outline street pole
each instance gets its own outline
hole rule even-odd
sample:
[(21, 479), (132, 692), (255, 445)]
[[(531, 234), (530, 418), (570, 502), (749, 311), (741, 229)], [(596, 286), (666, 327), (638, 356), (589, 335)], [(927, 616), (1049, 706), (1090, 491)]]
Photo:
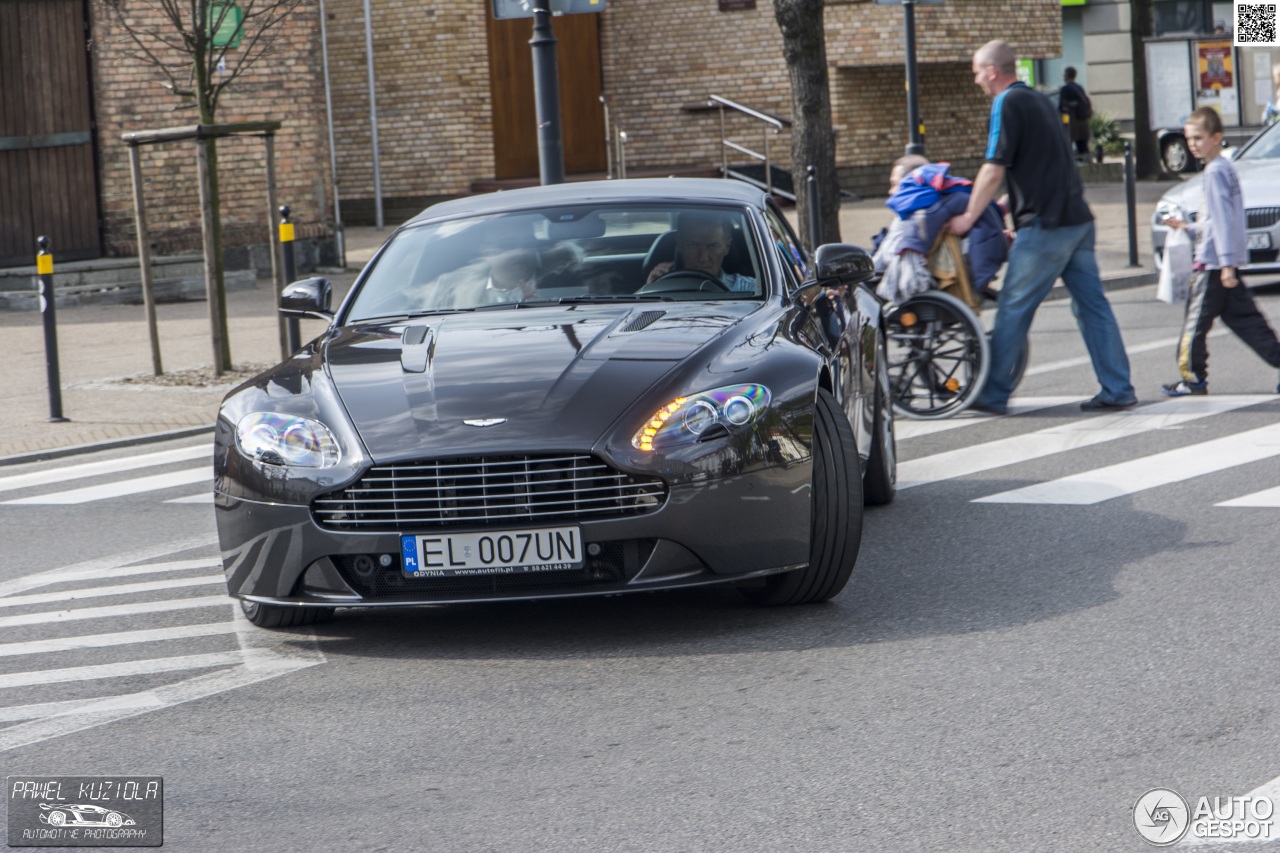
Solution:
[(532, 48), (537, 128), (541, 185), (564, 183), (564, 166), (556, 53), (556, 40), (552, 32), (549, 0), (534, 0), (533, 35), (529, 43)]
[(922, 122), (920, 117), (918, 97), (918, 81), (916, 57), (915, 23), (914, 0), (902, 0), (904, 15), (906, 82), (908, 107), (909, 135), (910, 141), (905, 147), (905, 154), (924, 155), (925, 151)]
[(375, 198), (375, 227), (380, 232), (384, 227), (384, 217), (381, 180), (378, 129), (378, 117), (376, 101), (372, 30), (370, 0), (364, 0), (363, 6), (365, 29), (365, 44), (367, 60), (367, 69), (372, 155), (372, 162)]

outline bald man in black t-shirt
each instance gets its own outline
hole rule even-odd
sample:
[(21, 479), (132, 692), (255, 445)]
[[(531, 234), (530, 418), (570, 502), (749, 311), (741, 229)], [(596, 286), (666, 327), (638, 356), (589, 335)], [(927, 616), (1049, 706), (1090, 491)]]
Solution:
[(1010, 45), (994, 40), (975, 52), (972, 65), (976, 84), (993, 98), (986, 158), (975, 180), (966, 212), (949, 223), (952, 233), (966, 235), (995, 196), (1002, 182), (1007, 183), (1011, 212), (1017, 232), (1003, 279), (992, 337), (992, 362), (985, 388), (973, 408), (1003, 415), (1013, 388), (1015, 363), (1024, 346), (1036, 310), (1061, 276), (1072, 298), (1072, 308), (1102, 390), (1080, 406), (1086, 411), (1128, 409), (1136, 404), (1126, 353), (1116, 319), (1103, 289), (1096, 261), (1094, 223), (1060, 118), (1050, 99), (1016, 79), (1016, 57)]

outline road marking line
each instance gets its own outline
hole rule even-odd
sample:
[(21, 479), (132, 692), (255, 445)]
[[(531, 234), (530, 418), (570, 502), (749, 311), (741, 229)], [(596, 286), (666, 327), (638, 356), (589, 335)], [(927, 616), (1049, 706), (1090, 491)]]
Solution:
[(21, 672), (0, 675), (0, 689), (27, 686), (143, 675), (189, 669), (234, 666), (245, 662), (243, 649), (235, 651), (127, 661), (108, 664)]
[(899, 440), (927, 435), (958, 428), (988, 423), (1000, 418), (1059, 406), (1087, 399), (1081, 396), (1015, 397), (1009, 401), (1008, 415), (1004, 416), (983, 414), (967, 410), (952, 418), (935, 420), (914, 420), (899, 415), (895, 420), (895, 437)]
[(82, 580), (96, 580), (141, 575), (191, 571), (203, 569), (222, 568), (221, 558), (212, 557), (197, 560), (175, 561), (134, 566), (123, 566), (106, 569), (98, 568), (61, 573), (57, 578), (47, 581), (41, 586)]
[[(1028, 367), (1024, 372), (1024, 376), (1033, 376), (1074, 367), (1091, 365), (1091, 358), (1086, 355)], [(1172, 354), (1179, 342), (1179, 338), (1167, 338), (1131, 346), (1126, 346), (1126, 353), (1131, 354), (1141, 353), (1167, 348)], [(1208, 337), (1214, 338), (1224, 336), (1230, 332), (1226, 329), (1220, 329), (1209, 332)]]
[(1280, 455), (1280, 423), (1165, 452), (977, 499), (972, 502), (1075, 505), (1090, 505)]
[(120, 632), (0, 644), (0, 657), (29, 655), (142, 643), (232, 634), (237, 631), (233, 622), (211, 622), (208, 623), (153, 629)]
[(205, 443), (197, 446), (115, 459), (88, 463), (0, 478), (0, 492), (31, 486), (36, 486), (124, 471), (131, 471), (146, 467), (211, 457), (213, 452), (212, 444)]
[(185, 504), (214, 504), (214, 496), (211, 489), (209, 492), (199, 494), (186, 497), (167, 500), (166, 503)]
[(32, 745), (50, 739), (71, 734), (159, 709), (199, 699), (291, 673), (324, 662), (322, 655), (306, 661), (300, 658), (275, 655), (275, 662), (259, 657), (251, 663), (193, 677), (184, 681), (136, 694), (112, 697), (51, 717), (35, 719), (0, 730), (0, 752)]
[(69, 601), (100, 597), (219, 584), (225, 584), (226, 578), (220, 574), (158, 581), (61, 590), (56, 592), (37, 593), (0, 598), (0, 608)]
[(67, 622), (98, 618), (105, 618), (211, 607), (228, 606), (233, 600), (224, 595), (178, 599), (87, 608), (80, 608), (0, 617), (0, 628), (30, 625), (46, 625), (57, 622)]
[[(216, 534), (208, 533), (201, 535), (143, 548), (117, 555), (92, 559), (0, 583), (0, 597), (17, 594), (28, 590), (61, 582), (65, 579), (95, 575), (99, 577), (109, 573), (127, 573), (134, 570), (122, 568), (130, 565), (195, 549), (206, 549), (217, 544)], [(173, 566), (186, 566), (185, 562), (174, 562)]]
[(1274, 400), (1271, 394), (1171, 399), (1131, 410), (1099, 416), (1083, 417), (1046, 429), (902, 462), (898, 466), (898, 488), (902, 489), (969, 475), (1047, 456), (1064, 451), (1129, 437), (1151, 431), (1173, 427), (1191, 421)]
[(1227, 507), (1280, 507), (1280, 486), (1246, 495), (1216, 504), (1214, 506)]
[(212, 483), (212, 469), (207, 466), (174, 472), (124, 480), (89, 487), (6, 501), (3, 505), (59, 505), (76, 504), (203, 482)]
[[(14, 706), (0, 707), (0, 722), (11, 722), (29, 720), (82, 710), (88, 706), (107, 701), (103, 696), (94, 698), (70, 700)], [(122, 694), (120, 703), (121, 707), (131, 706), (143, 710), (164, 707), (158, 701), (144, 693)]]

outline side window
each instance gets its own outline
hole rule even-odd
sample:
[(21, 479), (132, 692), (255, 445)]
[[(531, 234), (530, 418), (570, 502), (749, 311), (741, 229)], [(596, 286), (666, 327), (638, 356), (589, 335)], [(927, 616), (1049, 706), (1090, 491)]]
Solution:
[(788, 274), (788, 278), (794, 279), (793, 287), (812, 277), (808, 258), (787, 221), (771, 207), (766, 212), (766, 219), (770, 229), (771, 237), (778, 251), (781, 262)]

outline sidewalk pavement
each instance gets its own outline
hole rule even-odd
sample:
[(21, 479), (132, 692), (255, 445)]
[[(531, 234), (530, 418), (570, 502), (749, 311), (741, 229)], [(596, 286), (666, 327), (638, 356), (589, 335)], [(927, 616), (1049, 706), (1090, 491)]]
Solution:
[[(42, 318), (37, 312), (0, 312), (0, 333), (7, 339), (11, 362), (1, 386), (4, 407), (0, 407), (0, 466), (173, 437), (208, 434), (224, 393), (258, 371), (281, 360), (280, 326), (270, 281), (260, 280), (255, 288), (227, 293), (230, 350), (237, 370), (215, 379), (207, 305), (203, 302), (161, 304), (157, 310), (163, 376), (153, 376), (150, 344), (142, 306), (92, 305), (58, 309), (57, 320), (63, 423), (48, 423), (50, 412)], [(1089, 185), (1085, 192), (1097, 219), (1097, 257), (1108, 289), (1155, 283), (1148, 224), (1156, 203), (1171, 183), (1139, 183), (1136, 208), (1140, 269), (1129, 268), (1126, 206), (1123, 185)], [(380, 232), (370, 226), (346, 229), (347, 269), (323, 272), (334, 282), (336, 305), (363, 266), (394, 229), (389, 226)], [(841, 209), (841, 231), (844, 241), (869, 247), (871, 236), (887, 223), (890, 215), (881, 198), (846, 203)], [(302, 320), (304, 341), (324, 330), (321, 321)]]

